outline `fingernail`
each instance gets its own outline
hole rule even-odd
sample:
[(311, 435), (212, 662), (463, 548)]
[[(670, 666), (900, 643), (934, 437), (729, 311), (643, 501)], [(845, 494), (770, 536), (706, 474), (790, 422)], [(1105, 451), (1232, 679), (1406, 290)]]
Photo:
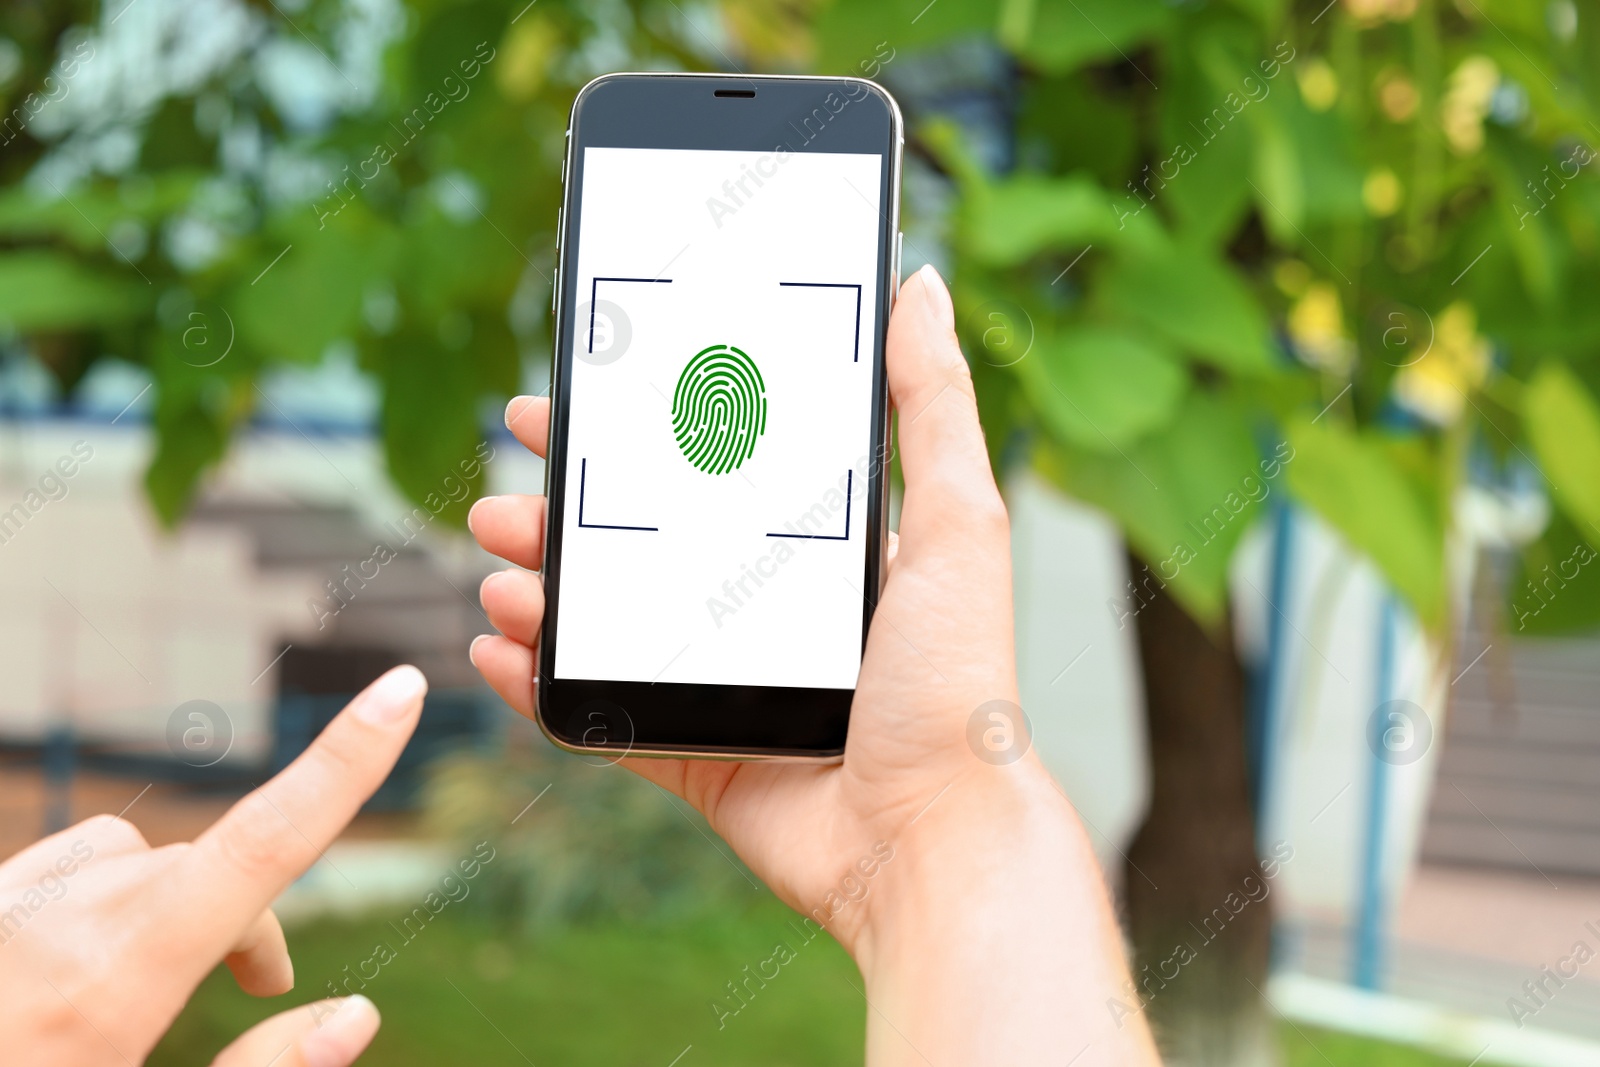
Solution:
[(476, 660), (476, 651), (482, 641), (487, 640), (490, 635), (482, 634), (474, 638), (469, 647), (469, 660), (475, 668), (478, 666)]
[(952, 299), (947, 287), (939, 273), (931, 263), (923, 266), (918, 273), (928, 293), (931, 302), (930, 309), (934, 313), (935, 321), (948, 330), (954, 330), (954, 311)]
[(478, 499), (469, 510), (467, 518), (467, 524), (470, 531), (476, 534), (476, 530), (474, 525), (476, 513), (480, 507), (490, 501), (498, 499), (496, 496), (486, 496)]
[(505, 577), (507, 571), (497, 571), (485, 577), (480, 584), (480, 604), (482, 603), (483, 597), (490, 585)]
[(318, 1027), (300, 1040), (300, 1054), (306, 1067), (349, 1067), (370, 1043), (380, 1024), (381, 1018), (375, 1006), (368, 998), (358, 994), (344, 999), (333, 1014), (319, 1020)]
[(520, 417), (535, 398), (528, 395), (519, 395), (514, 397), (508, 402), (505, 412), (505, 423), (508, 429), (514, 429), (514, 422)]
[(405, 665), (391, 670), (382, 676), (357, 698), (356, 716), (372, 725), (387, 726), (399, 721), (408, 715), (414, 702), (427, 692), (427, 682), (422, 673), (415, 666)]

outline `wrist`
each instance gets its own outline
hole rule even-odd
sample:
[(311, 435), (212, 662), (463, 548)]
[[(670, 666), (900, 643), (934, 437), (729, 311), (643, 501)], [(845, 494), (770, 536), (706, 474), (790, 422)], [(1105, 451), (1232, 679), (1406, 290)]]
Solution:
[(951, 931), (983, 923), (994, 907), (1028, 894), (1031, 888), (1066, 877), (1102, 887), (1099, 871), (1072, 807), (1036, 760), (1030, 757), (1014, 766), (975, 768), (956, 779), (893, 839), (894, 861), (884, 867), (849, 947), (868, 982), (910, 943), (925, 942), (931, 931)]
[(949, 1062), (1041, 1062), (1046, 1053), (1070, 1057), (1089, 1042), (1115, 1050), (1113, 1063), (1157, 1063), (1142, 1021), (1118, 1027), (1104, 1007), (1128, 979), (1122, 943), (1103, 876), (1075, 810), (1033, 756), (1011, 766), (974, 768), (900, 834), (893, 863), (885, 866), (850, 948), (865, 978), (869, 1010), (868, 1064), (921, 1063), (922, 1053), (938, 1049)]

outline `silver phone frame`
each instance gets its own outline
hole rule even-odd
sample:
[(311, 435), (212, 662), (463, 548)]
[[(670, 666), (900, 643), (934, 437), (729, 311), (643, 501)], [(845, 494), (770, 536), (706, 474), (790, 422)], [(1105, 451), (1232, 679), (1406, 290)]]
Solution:
[[(603, 74), (587, 82), (576, 94), (567, 125), (561, 179), (561, 204), (556, 227), (557, 255), (552, 287), (552, 352), (548, 395), (553, 397), (561, 354), (555, 349), (559, 342), (559, 313), (568, 249), (562, 241), (574, 147), (572, 133), (577, 107), (591, 88), (609, 79), (627, 77), (686, 79), (735, 79), (755, 81), (829, 81), (864, 84), (887, 101), (891, 111), (894, 136), (890, 161), (890, 232), (894, 234), (893, 247), (887, 252), (891, 259), (890, 313), (896, 303), (901, 280), (901, 255), (904, 242), (900, 222), (901, 190), (905, 123), (897, 100), (885, 87), (869, 79), (851, 76), (732, 74), (712, 72), (682, 72), (620, 71)], [(575, 745), (557, 738), (544, 722), (536, 687), (533, 720), (547, 740), (560, 749), (579, 755), (600, 755), (613, 763), (625, 757), (751, 762), (777, 762), (825, 765), (842, 762), (844, 755), (779, 755), (757, 752), (692, 752), (629, 747), (619, 754), (615, 748)], [(881, 526), (879, 533), (879, 598), (887, 578), (887, 554), (889, 527), (889, 477), (882, 477)], [(544, 555), (550, 543), (552, 509), (546, 506), (539, 573), (544, 574)], [(886, 444), (890, 434), (891, 399), (886, 388), (882, 415)], [(547, 430), (546, 456), (550, 456), (555, 432), (554, 407)], [(550, 461), (546, 458), (542, 485), (547, 500), (550, 487)], [(539, 655), (535, 648), (533, 685), (539, 686), (538, 667)]]

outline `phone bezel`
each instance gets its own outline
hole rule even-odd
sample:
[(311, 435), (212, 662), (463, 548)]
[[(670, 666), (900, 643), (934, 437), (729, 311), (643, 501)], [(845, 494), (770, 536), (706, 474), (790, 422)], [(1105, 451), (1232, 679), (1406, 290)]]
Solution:
[[(605, 75), (588, 83), (575, 98), (567, 133), (554, 303), (555, 325), (550, 394), (552, 401), (545, 479), (547, 501), (544, 537), (545, 614), (537, 661), (536, 722), (552, 743), (575, 752), (736, 759), (836, 760), (842, 756), (854, 690), (559, 679), (553, 677), (560, 589), (561, 530), (566, 506), (565, 458), (574, 318), (582, 287), (567, 276), (578, 268), (575, 250), (582, 221), (581, 190), (585, 147), (622, 147), (774, 151), (777, 131), (787, 132), (783, 145), (790, 152), (869, 152), (884, 156), (879, 196), (880, 210), (877, 295), (872, 342), (874, 404), (869, 455), (879, 458), (868, 470), (862, 649), (882, 580), (886, 544), (888, 395), (884, 351), (888, 317), (898, 282), (898, 217), (903, 125), (896, 101), (877, 84), (860, 78), (629, 73)], [(813, 137), (793, 122), (811, 116), (814, 108), (825, 108), (830, 117)], [(717, 90), (755, 91), (755, 97), (717, 97)], [(830, 93), (849, 102), (836, 111), (825, 106)]]

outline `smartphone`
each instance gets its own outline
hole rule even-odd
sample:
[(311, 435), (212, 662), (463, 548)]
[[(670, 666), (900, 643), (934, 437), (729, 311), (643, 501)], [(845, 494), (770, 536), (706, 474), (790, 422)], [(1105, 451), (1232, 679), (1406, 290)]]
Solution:
[(888, 405), (884, 353), (888, 317), (898, 280), (902, 119), (891, 95), (871, 81), (853, 78), (616, 73), (592, 81), (577, 95), (568, 131), (558, 243), (543, 573), (546, 603), (537, 667), (537, 723), (554, 744), (575, 751), (743, 759), (838, 759), (842, 754), (868, 627), (881, 586), (886, 533)]

